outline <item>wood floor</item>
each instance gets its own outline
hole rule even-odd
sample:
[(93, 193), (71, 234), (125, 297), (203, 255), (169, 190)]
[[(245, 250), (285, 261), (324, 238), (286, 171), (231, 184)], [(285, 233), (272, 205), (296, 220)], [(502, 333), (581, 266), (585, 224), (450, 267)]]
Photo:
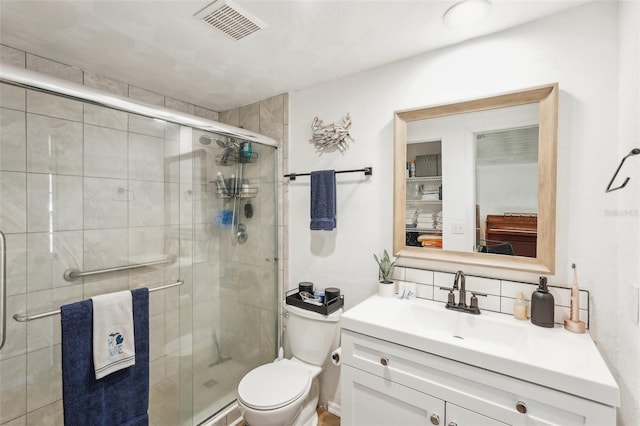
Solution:
[[(317, 408), (318, 418), (318, 426), (340, 426), (340, 418), (330, 413), (322, 408)], [(240, 426), (246, 426), (244, 420), (237, 425)]]

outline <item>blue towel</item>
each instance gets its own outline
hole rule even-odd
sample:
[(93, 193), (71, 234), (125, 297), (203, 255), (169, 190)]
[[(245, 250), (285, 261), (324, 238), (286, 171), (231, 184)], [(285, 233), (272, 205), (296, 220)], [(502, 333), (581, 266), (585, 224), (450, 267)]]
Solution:
[(149, 319), (148, 288), (132, 289), (132, 302), (134, 322), (136, 361), (135, 365), (113, 373), (96, 381), (93, 363), (92, 325), (93, 309), (91, 299), (67, 305), (61, 306), (62, 354), (63, 397), (64, 420), (65, 426), (89, 425), (94, 426), (147, 426), (149, 422), (147, 410), (149, 402)]
[(324, 170), (310, 173), (311, 181), (311, 201), (310, 214), (311, 218), (310, 225), (310, 230), (324, 230), (328, 231), (333, 230), (336, 226), (336, 195), (335, 170)]

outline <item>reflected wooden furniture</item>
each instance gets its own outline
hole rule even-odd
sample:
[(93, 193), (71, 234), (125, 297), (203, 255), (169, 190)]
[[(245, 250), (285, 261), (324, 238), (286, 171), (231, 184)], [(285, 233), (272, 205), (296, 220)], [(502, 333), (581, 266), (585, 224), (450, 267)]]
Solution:
[(537, 217), (526, 215), (487, 215), (486, 225), (485, 240), (489, 242), (506, 242), (511, 243), (515, 256), (536, 257), (537, 233)]

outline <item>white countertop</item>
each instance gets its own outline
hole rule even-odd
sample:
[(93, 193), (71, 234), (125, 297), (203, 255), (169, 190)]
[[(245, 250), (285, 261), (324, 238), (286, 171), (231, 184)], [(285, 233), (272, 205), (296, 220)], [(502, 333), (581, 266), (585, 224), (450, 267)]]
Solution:
[(520, 321), (508, 315), (485, 311), (478, 315), (447, 310), (443, 303), (423, 299), (405, 300), (372, 296), (345, 312), (340, 319), (342, 328), (486, 369), (616, 407), (620, 405), (619, 388), (589, 334), (577, 334), (567, 331), (563, 327), (545, 328), (536, 326), (527, 321)]

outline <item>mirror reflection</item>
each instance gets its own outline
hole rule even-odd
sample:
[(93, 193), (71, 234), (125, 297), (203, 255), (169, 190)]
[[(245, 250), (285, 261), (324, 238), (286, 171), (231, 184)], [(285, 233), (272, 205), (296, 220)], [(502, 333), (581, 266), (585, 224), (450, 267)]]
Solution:
[(414, 121), (407, 124), (406, 245), (410, 246), (460, 251), (536, 257), (536, 220), (538, 209), (538, 107), (536, 103)]
[(430, 260), (491, 266), (547, 273), (553, 270), (555, 257), (555, 202), (557, 103), (557, 84), (457, 103), (395, 112), (394, 223), (394, 253), (399, 256)]

